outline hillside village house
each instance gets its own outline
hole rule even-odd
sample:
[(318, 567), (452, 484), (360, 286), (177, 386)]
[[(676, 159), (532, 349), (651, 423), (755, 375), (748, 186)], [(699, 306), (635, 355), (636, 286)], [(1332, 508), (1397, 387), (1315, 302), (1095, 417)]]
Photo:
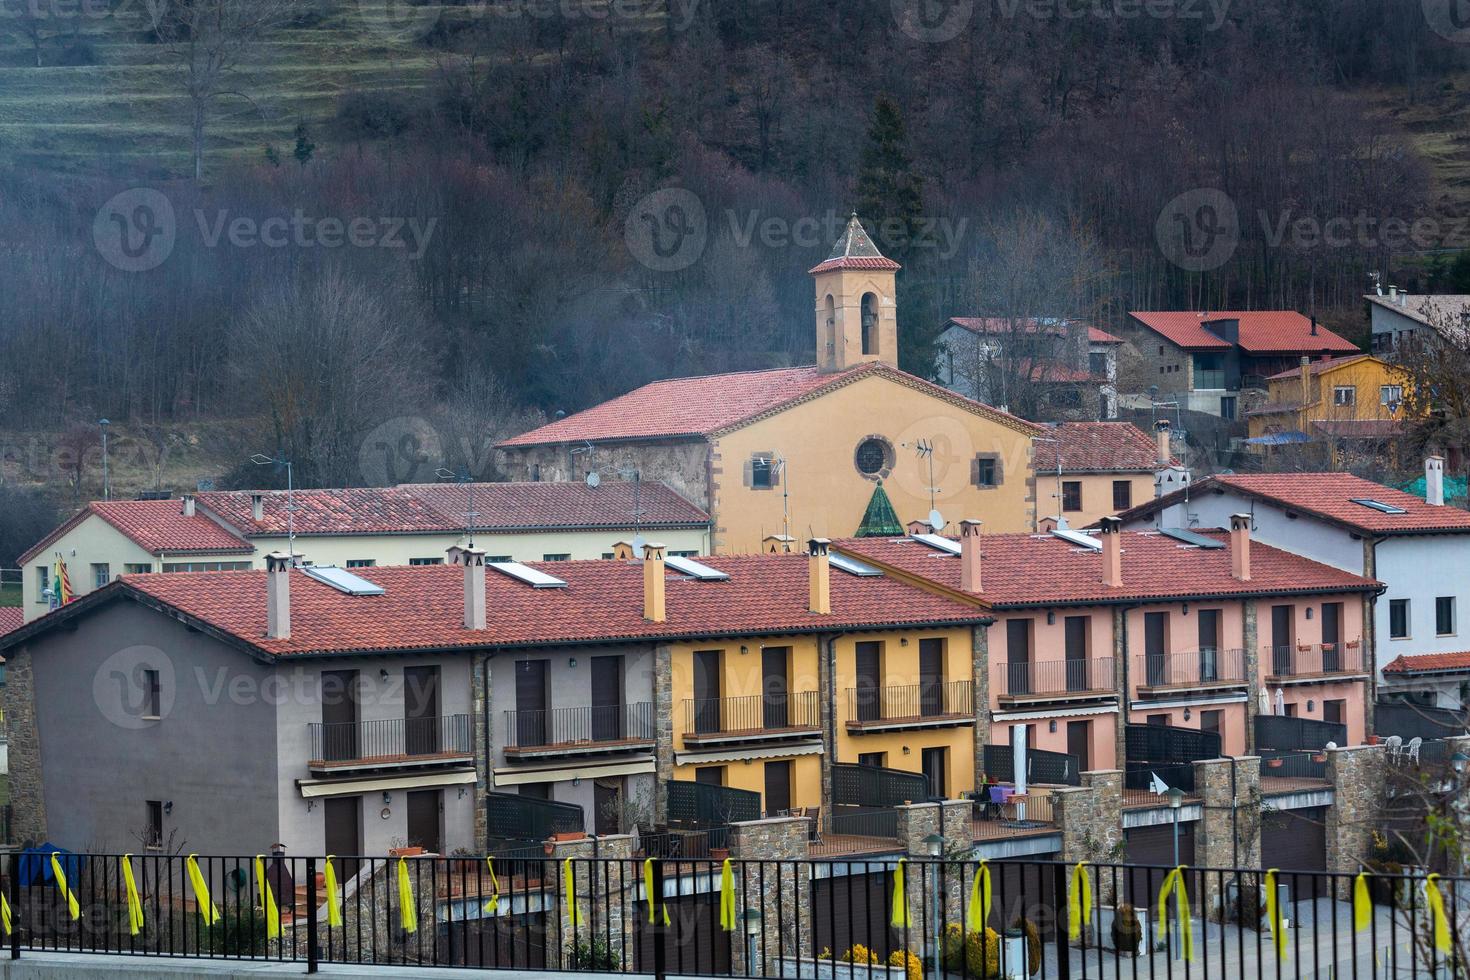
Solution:
[(1038, 527), (1062, 518), (1070, 527), (1084, 527), (1186, 484), (1190, 473), (1172, 456), (1169, 423), (1161, 422), (1152, 438), (1131, 423), (1114, 422), (1072, 423), (1058, 424), (1036, 440), (1035, 458), (1039, 518)]
[(318, 564), (356, 567), (442, 563), (447, 548), (467, 544), (467, 525), (492, 560), (527, 561), (598, 558), (610, 553), (610, 542), (619, 535), (654, 534), (677, 554), (698, 555), (708, 552), (709, 516), (663, 484), (619, 482), (592, 487), (584, 483), (427, 484), (382, 488), (299, 490), (289, 495), (295, 509), (289, 513), (286, 491), (218, 491), (184, 495), (182, 499), (92, 502), (22, 555), (24, 613), (28, 622), (46, 613), (56, 557), (64, 560), (74, 595), (82, 596), (123, 574), (235, 570), (264, 567), (267, 553), (292, 550), (291, 539)]
[(1362, 641), (1363, 608), (1380, 589), (1379, 583), (1252, 541), (1248, 520), (1237, 520), (1228, 533), (1121, 532), (1118, 520), (1109, 518), (1101, 534), (981, 535), (979, 525), (967, 522), (958, 541), (934, 536), (840, 541), (838, 551), (901, 578), (954, 594), (973, 595), (996, 620), (987, 633), (987, 673), (975, 679), (985, 691), (977, 719), (987, 744), (1009, 744), (1012, 725), (1027, 725), (1034, 748), (1071, 755), (1082, 770), (1124, 768), (1123, 725), (1159, 725), (1218, 733), (1225, 754), (1244, 755), (1254, 751), (1254, 722), (1265, 693), (1275, 712), (1345, 725), (1351, 745), (1365, 738), (1365, 668)]
[(1404, 433), (1405, 377), (1391, 365), (1372, 354), (1314, 360), (1304, 358), (1299, 366), (1268, 378), (1265, 400), (1247, 410), (1248, 444), (1253, 451), (1266, 452), (1273, 446), (1322, 441), (1345, 452), (1350, 446), (1361, 451), (1387, 444)]
[(1118, 349), (1125, 341), (1096, 327), (1058, 318), (955, 317), (947, 321), (938, 337), (937, 380), (946, 388), (978, 401), (1007, 407), (1010, 385), (1040, 385), (1046, 389), (1042, 400), (1049, 418), (1087, 421), (1117, 418), (1118, 410)]
[[(168, 842), (202, 853), (238, 853), (281, 841), (295, 853), (379, 853), (396, 842), (438, 851), (485, 847), (492, 802), (508, 800), (574, 810), (588, 830), (664, 821), (674, 783), (746, 789), (766, 812), (824, 805), (833, 764), (883, 761), (891, 772), (925, 778), (934, 795), (957, 795), (975, 787), (974, 635), (987, 619), (975, 605), (830, 558), (824, 541), (813, 541), (808, 551), (681, 561), (650, 541), (639, 560), (625, 541), (615, 560), (488, 566), (478, 550), (455, 549), (452, 565), (321, 569), (272, 554), (267, 570), (125, 576), (0, 640), (11, 669), (6, 693), (17, 839), (119, 849)], [(861, 731), (838, 729), (834, 706), (871, 683), (873, 710), (863, 707)], [(945, 717), (926, 709), (936, 697)]]
[(1360, 353), (1354, 344), (1300, 313), (1289, 311), (1256, 311), (1214, 312), (1163, 311), (1129, 313), (1124, 333), (1142, 369), (1122, 382), (1126, 395), (1145, 395), (1156, 390), (1155, 401), (1177, 401), (1181, 408), (1229, 419), (1240, 417), (1242, 392), (1265, 387), (1265, 379), (1297, 366), (1301, 357), (1343, 356)]
[[(1383, 671), (1383, 693), (1423, 694), (1442, 707), (1457, 707), (1461, 676), (1453, 658), (1470, 648), (1469, 625), (1460, 615), (1470, 600), (1470, 585), (1460, 571), (1470, 566), (1470, 512), (1443, 503), (1444, 460), (1432, 456), (1426, 463), (1428, 500), (1344, 473), (1243, 474), (1213, 476), (1199, 481), (1188, 489), (1148, 502), (1122, 515), (1126, 529), (1199, 530), (1228, 526), (1233, 514), (1249, 514), (1257, 540), (1342, 570), (1383, 582), (1386, 589), (1373, 604), (1363, 630), (1377, 670)], [(1404, 667), (1429, 655), (1436, 679), (1423, 685)], [(1398, 666), (1392, 674), (1385, 670), (1391, 662)]]
[(817, 365), (660, 381), (501, 443), (503, 469), (519, 480), (578, 480), (591, 470), (637, 469), (647, 478), (661, 480), (711, 514), (713, 552), (755, 552), (767, 535), (846, 537), (857, 530), (879, 483), (904, 519), (939, 509), (951, 522), (966, 514), (981, 514), (996, 529), (1027, 530), (1036, 520), (1031, 452), (1040, 427), (897, 369), (896, 263), (882, 256), (854, 216), (828, 260), (813, 268)]
[(1388, 294), (1370, 294), (1364, 297), (1368, 304), (1371, 323), (1371, 350), (1375, 353), (1388, 353), (1409, 339), (1420, 341), (1436, 336), (1447, 326), (1459, 326), (1470, 309), (1470, 295), (1450, 295), (1410, 294), (1391, 287)]

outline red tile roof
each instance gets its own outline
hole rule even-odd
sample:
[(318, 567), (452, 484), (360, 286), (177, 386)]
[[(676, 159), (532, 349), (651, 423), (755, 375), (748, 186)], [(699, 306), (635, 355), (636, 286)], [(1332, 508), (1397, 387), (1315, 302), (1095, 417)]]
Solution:
[(855, 212), (849, 220), (828, 258), (809, 272), (813, 274), (839, 269), (897, 271), (902, 267), (898, 263), (884, 257), (871, 239)]
[[(294, 492), (294, 527), (296, 535), (396, 533), (451, 531), (463, 525), (449, 520), (425, 501), (401, 488), (300, 489)], [(212, 491), (198, 494), (200, 504), (249, 535), (285, 535), (288, 529), (287, 491), (261, 491), (264, 505), (263, 519), (257, 523), (252, 517), (252, 493), (237, 491)]]
[[(1024, 333), (1036, 333), (1043, 321), (1049, 333), (1063, 335), (1075, 321), (1044, 321), (1034, 318), (1021, 321), (1014, 321), (1004, 318), (954, 317), (949, 320), (949, 325), (956, 326), (976, 334), (995, 335), (1009, 333), (1018, 328)], [(1124, 340), (1094, 326), (1087, 325), (1089, 344), (1123, 344)]]
[(568, 417), (505, 441), (502, 449), (552, 444), (621, 440), (695, 438), (716, 434), (788, 407), (803, 400), (872, 375), (880, 375), (949, 402), (954, 405), (1028, 432), (1038, 430), (1032, 423), (955, 394), (912, 375), (879, 363), (869, 363), (834, 374), (824, 374), (814, 366), (671, 379), (652, 383)]
[[(1233, 492), (1331, 522), (1355, 532), (1382, 535), (1470, 532), (1470, 512), (1453, 506), (1432, 506), (1420, 497), (1348, 474), (1334, 472), (1324, 473), (1232, 474), (1212, 476), (1195, 482), (1193, 486), (1139, 506), (1119, 516), (1128, 521), (1150, 516), (1183, 500), (1187, 494), (1196, 497), (1213, 490)], [(1352, 502), (1357, 499), (1371, 499), (1404, 510), (1405, 514), (1389, 514)]]
[(1383, 668), (1384, 674), (1411, 674), (1416, 673), (1470, 671), (1470, 650), (1465, 652), (1413, 655), (1400, 655)]
[(1056, 472), (1059, 455), (1064, 473), (1152, 472), (1160, 468), (1156, 441), (1135, 425), (1127, 422), (1069, 422), (1054, 426), (1050, 432), (1035, 444), (1034, 463), (1037, 474)]
[(1240, 347), (1250, 353), (1306, 354), (1311, 355), (1327, 352), (1351, 354), (1360, 352), (1356, 345), (1320, 325), (1316, 335), (1312, 335), (1312, 320), (1295, 311), (1225, 311), (1217, 312), (1159, 311), (1155, 312), (1130, 312), (1129, 316), (1142, 325), (1156, 332), (1178, 346), (1191, 350), (1228, 350), (1232, 345), (1204, 328), (1205, 321), (1239, 320)]
[(24, 618), (22, 609), (18, 607), (0, 607), (0, 637), (17, 629), (23, 624)]
[(97, 516), (151, 554), (249, 554), (254, 550), (251, 544), (199, 511), (192, 517), (184, 516), (182, 500), (166, 500), (94, 501), (44, 538), (20, 557), (19, 564), (27, 564), (54, 541), (92, 515)]
[(1126, 342), (1122, 339), (1095, 327), (1089, 326), (1089, 342), (1093, 344), (1122, 344)]
[[(1233, 578), (1228, 532), (1200, 532), (1228, 544), (1224, 549), (1204, 549), (1188, 546), (1155, 532), (1124, 532), (1122, 544), (1122, 588), (1110, 589), (1102, 583), (1102, 552), (1082, 549), (1050, 535), (1008, 534), (982, 536), (982, 600), (994, 606), (1079, 605), (1115, 601), (1375, 591), (1379, 583), (1257, 542), (1252, 543), (1252, 580), (1244, 583)], [(956, 590), (960, 584), (960, 559), (908, 537), (838, 540), (832, 547), (846, 554)]]
[[(1313, 360), (1308, 366), (1309, 373), (1314, 376), (1319, 375), (1326, 371), (1349, 365), (1366, 359), (1378, 360), (1371, 355), (1365, 354)], [(1301, 366), (1271, 376), (1266, 380), (1284, 380), (1301, 377)]]
[(671, 573), (667, 579), (667, 622), (650, 624), (642, 616), (643, 570), (638, 562), (594, 561), (539, 563), (534, 566), (569, 583), (567, 588), (537, 589), (490, 569), (487, 573), (488, 629), (474, 632), (463, 627), (463, 570), (455, 566), (373, 567), (353, 571), (387, 590), (380, 596), (348, 596), (296, 571), (290, 574), (292, 636), (285, 640), (266, 640), (266, 571), (129, 575), (28, 626), (27, 637), (111, 597), (126, 593), (184, 615), (202, 626), (272, 655), (616, 642), (683, 637), (716, 637), (928, 625), (972, 625), (986, 618), (975, 605), (946, 598), (889, 577), (866, 578), (832, 570), (832, 615), (808, 613), (808, 558), (802, 554), (710, 557), (701, 561), (731, 574), (728, 581), (696, 581)]
[[(711, 517), (663, 483), (607, 480), (594, 489), (581, 482), (537, 482), (476, 484), (472, 485), (476, 530), (495, 531), (555, 528), (696, 528), (708, 525)], [(467, 502), (467, 486), (452, 484), (407, 485), (401, 488), (419, 497), (457, 526), (462, 526)]]
[(812, 274), (841, 269), (896, 271), (902, 267), (898, 263), (883, 256), (846, 256), (826, 260), (808, 271)]

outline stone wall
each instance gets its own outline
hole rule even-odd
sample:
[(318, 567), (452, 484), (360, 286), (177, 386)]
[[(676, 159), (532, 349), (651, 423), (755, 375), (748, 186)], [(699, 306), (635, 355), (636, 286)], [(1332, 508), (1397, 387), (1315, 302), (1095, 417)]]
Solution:
[[(744, 916), (748, 909), (739, 905), (742, 896), (752, 896), (760, 903), (761, 927), (755, 941), (755, 965), (746, 965), (748, 941), (734, 943), (736, 973), (751, 976), (763, 976), (776, 969), (772, 959), (780, 953), (783, 934), (789, 956), (790, 936), (812, 936), (812, 909), (814, 904), (808, 867), (794, 864), (768, 865), (749, 864), (740, 866), (736, 883), (738, 930), (745, 929)], [(776, 818), (732, 824), (729, 841), (731, 858), (752, 861), (798, 861), (808, 859), (810, 821), (805, 818)]]
[(668, 795), (666, 783), (674, 778), (673, 710), (672, 687), (672, 645), (660, 644), (655, 647), (653, 686), (653, 707), (655, 727), (654, 821), (657, 826), (666, 826), (668, 818)]
[(9, 786), (12, 811), (11, 842), (17, 844), (39, 844), (47, 839), (47, 817), (43, 789), (39, 730), (35, 719), (34, 682), (31, 654), (24, 646), (11, 651), (7, 658), (4, 697), (5, 724), (8, 741)]
[(481, 853), (488, 851), (487, 824), (487, 795), (492, 784), (491, 768), (493, 761), (484, 754), (489, 741), (487, 730), (487, 707), (491, 702), (491, 678), (489, 662), (489, 655), (477, 655), (472, 663), (471, 674), (472, 694), (473, 753), (476, 763), (476, 774), (474, 826), (474, 847)]
[(1247, 752), (1255, 752), (1255, 719), (1259, 710), (1259, 693), (1261, 689), (1258, 610), (1257, 600), (1247, 599), (1243, 605), (1243, 644), (1245, 677), (1248, 683), (1248, 695), (1245, 705), (1246, 726), (1245, 743)]
[(604, 480), (620, 478), (619, 471), (636, 470), (644, 481), (662, 481), (686, 499), (707, 510), (710, 506), (709, 445), (702, 439), (690, 441), (656, 441), (597, 445), (592, 452), (573, 453), (572, 449), (586, 449), (583, 443), (518, 448), (498, 451), (499, 465), (506, 478), (513, 481), (581, 481), (595, 469)]
[[(611, 944), (610, 954), (619, 962), (632, 962), (632, 950), (625, 950), (625, 943), (633, 934), (633, 915), (637, 915), (635, 889), (641, 887), (641, 867), (632, 862), (633, 840), (631, 834), (600, 837), (595, 843), (591, 838), (553, 842), (549, 873), (555, 875), (555, 883), (546, 889), (555, 893), (558, 915), (549, 920), (546, 939), (548, 962), (559, 959), (564, 965), (568, 965), (574, 943), (587, 943), (591, 936)], [(564, 863), (568, 858), (573, 861), (574, 896), (565, 891)], [(570, 917), (574, 900), (582, 918), (581, 923), (574, 926)], [(608, 873), (603, 873), (603, 861), (621, 863), (607, 866)]]
[(972, 628), (972, 651), (973, 703), (975, 722), (973, 729), (973, 753), (974, 785), (979, 788), (984, 782), (984, 746), (990, 743), (991, 727), (989, 654), (988, 649), (988, 627), (976, 626)]
[[(1240, 757), (1235, 759), (1206, 760), (1194, 763), (1196, 790), (1202, 801), (1202, 819), (1195, 829), (1196, 864), (1203, 867), (1224, 868), (1259, 868), (1261, 861), (1261, 806), (1259, 796), (1261, 761), (1259, 757)], [(1224, 910), (1220, 875), (1204, 875), (1203, 908), (1217, 916)], [(1234, 782), (1232, 786), (1232, 765), (1234, 769)]]
[[(944, 922), (961, 922), (971, 883), (967, 875), (975, 870), (966, 863), (973, 849), (972, 804), (968, 799), (898, 806), (897, 832), (900, 845), (910, 860), (905, 869), (906, 896), (911, 919), (916, 927), (909, 934), (909, 948), (923, 957), (930, 954), (929, 932), (930, 910), (935, 884), (934, 875), (943, 874), (939, 882)], [(943, 838), (941, 849), (945, 864), (933, 864), (928, 838), (936, 834)]]
[(1335, 789), (1335, 802), (1326, 812), (1327, 868), (1331, 872), (1357, 873), (1368, 854), (1372, 832), (1378, 825), (1387, 785), (1388, 759), (1384, 745), (1333, 748), (1327, 752), (1327, 774)]
[[(1121, 863), (1123, 856), (1122, 801), (1123, 773), (1118, 770), (1101, 770), (1082, 774), (1082, 786), (1052, 790), (1053, 818), (1062, 837), (1061, 860), (1067, 863), (1085, 862), (1102, 864)], [(1098, 875), (1095, 881), (1095, 894), (1098, 904), (1112, 904), (1113, 875)]]

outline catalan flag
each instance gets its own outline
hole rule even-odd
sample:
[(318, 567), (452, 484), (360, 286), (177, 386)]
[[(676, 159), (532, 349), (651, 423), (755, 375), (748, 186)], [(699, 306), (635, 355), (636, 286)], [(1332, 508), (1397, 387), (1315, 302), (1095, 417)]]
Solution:
[(73, 600), (74, 596), (72, 590), (66, 565), (59, 553), (56, 557), (53, 569), (53, 574), (51, 608), (56, 608)]

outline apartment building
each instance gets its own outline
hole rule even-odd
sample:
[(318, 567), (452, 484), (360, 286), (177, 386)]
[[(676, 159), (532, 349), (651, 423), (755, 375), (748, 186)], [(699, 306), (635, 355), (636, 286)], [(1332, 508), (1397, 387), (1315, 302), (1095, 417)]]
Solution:
[(1039, 527), (1061, 521), (1074, 528), (1085, 527), (1101, 519), (1131, 509), (1138, 504), (1188, 484), (1190, 472), (1174, 457), (1171, 446), (1171, 426), (1160, 420), (1152, 437), (1129, 422), (1073, 422), (1056, 425), (1036, 440), (1034, 458), (1037, 481)]

